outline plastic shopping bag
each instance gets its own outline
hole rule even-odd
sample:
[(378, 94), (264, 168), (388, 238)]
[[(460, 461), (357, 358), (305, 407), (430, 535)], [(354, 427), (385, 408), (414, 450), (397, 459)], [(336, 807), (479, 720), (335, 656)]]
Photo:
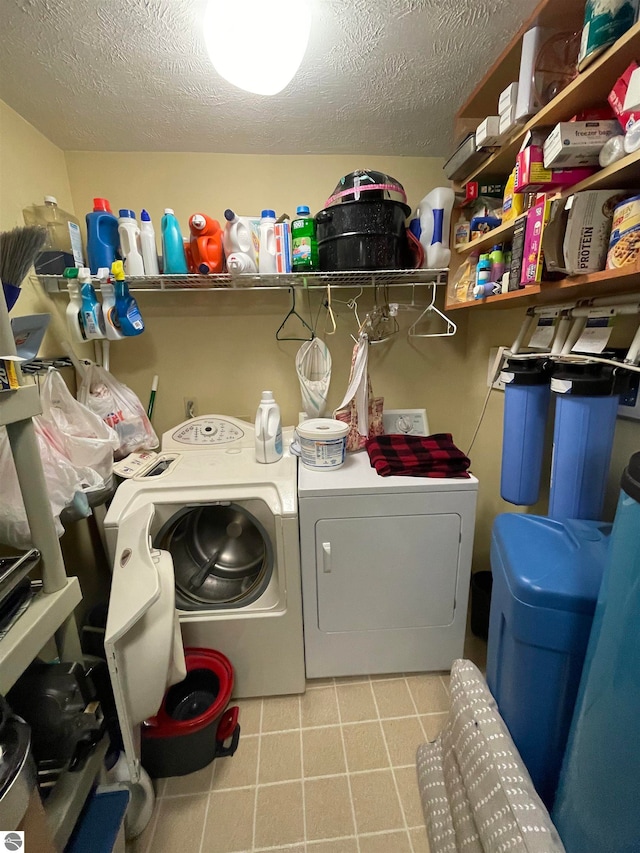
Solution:
[[(62, 510), (73, 503), (86, 492), (102, 487), (102, 477), (90, 467), (73, 465), (65, 454), (58, 431), (38, 416), (32, 419), (40, 452), (47, 490), (58, 536), (62, 535), (64, 529), (59, 519)], [(32, 546), (29, 526), (6, 430), (3, 426), (0, 430), (0, 530), (0, 542), (24, 551)]]
[(368, 338), (363, 333), (354, 347), (348, 387), (342, 402), (334, 412), (333, 417), (349, 425), (346, 448), (350, 452), (364, 449), (367, 438), (384, 434), (383, 417), (384, 397), (374, 397), (368, 370)]
[(119, 449), (120, 441), (116, 431), (92, 411), (73, 397), (60, 374), (52, 367), (47, 373), (42, 384), (40, 394), (42, 409), (42, 419), (53, 427), (58, 432), (58, 438), (64, 453), (74, 465), (91, 468), (98, 473), (104, 484), (108, 484), (112, 474), (114, 453)]
[(137, 396), (125, 385), (121, 383), (104, 368), (92, 363), (85, 371), (78, 394), (78, 400), (101, 418), (107, 424), (115, 429), (119, 440), (119, 447), (115, 454), (116, 459), (120, 459), (135, 451), (155, 449), (159, 443), (145, 410)]

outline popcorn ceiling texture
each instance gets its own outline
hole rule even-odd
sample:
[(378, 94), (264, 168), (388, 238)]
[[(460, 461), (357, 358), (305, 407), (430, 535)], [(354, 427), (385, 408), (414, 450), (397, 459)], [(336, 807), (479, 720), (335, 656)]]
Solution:
[(241, 92), (219, 77), (208, 60), (200, 26), (206, 0), (4, 0), (0, 5), (0, 97), (63, 150), (162, 151), (194, 151), (228, 153), (354, 153), (438, 156), (449, 153), (454, 112), (536, 4), (534, 0), (313, 0), (313, 25), (309, 48), (298, 74), (284, 92), (271, 98)]

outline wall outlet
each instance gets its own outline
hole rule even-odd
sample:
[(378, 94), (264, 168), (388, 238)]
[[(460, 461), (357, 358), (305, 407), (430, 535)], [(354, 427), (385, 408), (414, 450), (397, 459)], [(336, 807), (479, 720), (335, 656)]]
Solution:
[(640, 420), (640, 374), (633, 373), (631, 379), (629, 388), (625, 394), (621, 396), (620, 404), (618, 408), (618, 417), (636, 420)]
[(489, 351), (489, 357), (486, 382), (488, 387), (492, 387), (496, 390), (505, 392), (505, 384), (499, 379), (500, 373), (492, 384), (492, 380), (495, 369), (495, 365), (496, 359), (501, 348), (493, 347)]
[(190, 419), (196, 416), (198, 408), (198, 403), (197, 398), (193, 397), (184, 397), (184, 403), (185, 419)]

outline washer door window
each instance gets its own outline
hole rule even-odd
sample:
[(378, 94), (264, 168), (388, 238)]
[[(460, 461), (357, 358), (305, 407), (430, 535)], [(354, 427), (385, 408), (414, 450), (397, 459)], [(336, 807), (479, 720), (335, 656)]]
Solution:
[(273, 551), (268, 534), (259, 520), (244, 507), (233, 503), (223, 503), (185, 507), (169, 519), (158, 533), (155, 542), (156, 547), (169, 551), (173, 559), (176, 588), (176, 607), (185, 610), (199, 610), (222, 609), (248, 605), (259, 597), (267, 587), (273, 571)]

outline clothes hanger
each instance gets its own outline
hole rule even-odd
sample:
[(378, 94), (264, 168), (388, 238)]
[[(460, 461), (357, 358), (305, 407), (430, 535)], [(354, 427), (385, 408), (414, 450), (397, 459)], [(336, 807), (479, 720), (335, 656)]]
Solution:
[[(451, 320), (435, 306), (436, 292), (436, 284), (432, 285), (432, 295), (431, 302), (427, 305), (414, 323), (409, 328), (407, 333), (409, 338), (424, 338), (453, 336), (457, 331), (457, 325)], [(445, 332), (427, 333), (420, 333), (415, 331), (423, 319), (430, 314), (436, 314), (447, 323)]]
[[(296, 310), (296, 301), (295, 288), (291, 287), (292, 304), (290, 309), (276, 332), (275, 337), (277, 341), (305, 341), (312, 340), (315, 336), (315, 332), (304, 319)], [(303, 327), (309, 331), (310, 337), (301, 337), (280, 335), (283, 329), (290, 317), (295, 316), (301, 323)]]
[[(332, 335), (336, 333), (337, 327), (335, 315), (332, 307), (331, 286), (329, 282), (327, 286), (327, 296), (326, 300), (327, 316), (325, 319), (325, 335)], [(332, 327), (331, 331), (328, 330), (327, 325), (327, 317), (329, 320)]]

